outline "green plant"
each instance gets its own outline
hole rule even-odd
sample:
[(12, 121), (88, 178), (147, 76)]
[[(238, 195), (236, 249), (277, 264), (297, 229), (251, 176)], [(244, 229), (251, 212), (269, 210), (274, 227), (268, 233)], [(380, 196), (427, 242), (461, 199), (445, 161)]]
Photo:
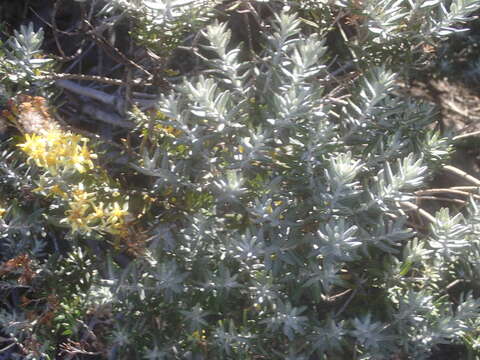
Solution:
[(159, 56), (166, 58), (171, 55), (172, 51), (181, 45), (185, 38), (206, 23), (212, 16), (212, 10), (216, 3), (214, 0), (184, 0), (159, 2), (146, 0), (137, 1), (113, 0), (103, 9), (107, 13), (113, 12), (119, 9), (124, 14), (128, 14), (128, 18), (135, 23), (131, 31), (131, 35), (137, 44), (144, 46)]
[[(120, 283), (115, 289), (122, 294), (121, 303), (137, 304), (137, 312), (147, 304), (161, 306), (152, 315), (161, 321), (151, 336), (155, 346), (144, 355), (151, 358), (174, 357), (173, 351), (208, 358), (251, 358), (255, 356), (287, 358), (387, 358), (393, 354), (425, 359), (438, 343), (459, 341), (465, 334), (476, 334), (476, 324), (469, 320), (477, 317), (479, 304), (472, 295), (461, 295), (456, 311), (441, 291), (460, 274), (450, 269), (461, 254), (467, 255), (473, 237), (458, 216), (452, 219), (444, 212), (438, 213), (431, 240), (418, 237), (406, 224), (405, 210), (415, 190), (421, 187), (449, 153), (449, 142), (428, 130), (427, 125), (435, 120), (433, 109), (396, 95), (396, 75), (383, 67), (371, 68), (354, 82), (354, 90), (346, 102), (337, 100), (328, 71), (325, 48), (316, 35), (302, 36), (298, 18), (284, 11), (272, 23), (260, 64), (239, 61), (237, 48), (228, 48), (230, 34), (223, 23), (210, 25), (203, 33), (210, 43), (205, 47), (218, 55), (209, 62), (215, 75), (187, 81), (160, 101), (158, 114), (150, 118), (134, 115), (148, 132), (136, 170), (155, 179), (149, 193), (165, 203), (165, 209), (152, 221), (155, 229), (149, 262), (135, 261), (128, 272), (134, 289)], [(437, 246), (440, 237), (454, 242), (456, 256), (450, 257)], [(167, 207), (173, 197), (177, 211), (172, 219)], [(131, 342), (138, 344), (142, 340), (134, 336), (145, 323), (133, 330)], [(187, 199), (198, 198), (194, 207)]]
[(0, 79), (5, 92), (2, 96), (7, 96), (11, 97), (35, 85), (45, 86), (46, 81), (38, 81), (43, 72), (51, 70), (52, 60), (44, 56), (41, 50), (44, 34), (43, 30), (35, 31), (31, 22), (28, 26), (21, 26), (20, 31), (14, 31), (14, 36), (9, 39), (5, 44), (0, 44)]
[[(62, 238), (69, 245), (62, 255), (52, 255), (38, 265), (38, 285), (29, 287), (29, 298), (43, 299), (45, 288), (57, 296), (39, 309), (58, 309), (51, 324), (28, 319), (16, 307), (0, 312), (3, 328), (19, 343), (40, 335), (46, 348), (30, 347), (32, 356), (55, 356), (77, 353), (112, 359), (379, 359), (403, 358), (428, 359), (434, 349), (443, 344), (462, 344), (469, 357), (479, 356), (479, 272), (478, 205), (473, 196), (463, 214), (443, 209), (434, 216), (418, 210), (415, 191), (425, 187), (437, 169), (446, 164), (453, 142), (432, 129), (436, 109), (403, 96), (397, 80), (426, 59), (413, 55), (424, 44), (450, 34), (480, 2), (453, 2), (447, 12), (445, 3), (375, 2), (326, 5), (321, 11), (344, 9), (349, 16), (360, 15), (356, 36), (345, 39), (344, 47), (350, 49), (353, 71), (349, 78), (337, 78), (329, 66), (333, 58), (322, 33), (304, 30), (294, 8), (286, 7), (267, 21), (261, 20), (261, 52), (244, 61), (227, 25), (214, 21), (202, 30), (202, 58), (208, 70), (181, 83), (160, 99), (155, 110), (145, 113), (135, 108), (130, 115), (142, 140), (128, 148), (131, 162), (123, 170), (138, 182), (124, 183), (101, 171), (88, 147), (74, 134), (49, 131), (27, 136), (20, 148), (26, 152), (36, 174), (19, 173), (18, 180), (41, 186), (34, 195), (48, 202), (41, 209), (56, 229), (62, 229), (56, 217), (71, 214), (74, 200), (83, 211), (83, 228), (64, 220)], [(117, 219), (123, 231), (112, 231), (110, 224), (92, 194), (124, 211)], [(398, 40), (410, 44), (401, 60), (384, 50)], [(413, 208), (429, 222), (426, 230), (411, 216)], [(318, 11), (303, 3), (306, 13)], [(55, 350), (54, 341), (61, 342), (62, 351)], [(7, 255), (12, 245), (4, 241)], [(124, 208), (115, 200), (122, 197)]]

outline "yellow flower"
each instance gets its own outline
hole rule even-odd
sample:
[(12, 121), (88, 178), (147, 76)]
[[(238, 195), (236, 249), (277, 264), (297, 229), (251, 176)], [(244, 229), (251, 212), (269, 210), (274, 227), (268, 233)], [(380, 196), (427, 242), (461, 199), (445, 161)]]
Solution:
[(170, 137), (178, 137), (183, 134), (183, 131), (174, 127), (170, 125), (163, 125), (159, 124), (155, 126), (156, 130), (163, 132), (166, 135)]
[(35, 159), (33, 160), (40, 159), (44, 154), (44, 147), (41, 141), (37, 135), (33, 134), (26, 134), (25, 137), (25, 143), (17, 145), (24, 151), (24, 152), (28, 154), (30, 158)]
[(104, 211), (104, 206), (103, 202), (101, 202), (97, 205), (99, 206), (93, 205), (94, 213), (93, 215), (97, 218), (102, 218), (106, 216), (105, 209)]
[(82, 202), (76, 202), (74, 201), (69, 203), (70, 210), (67, 210), (67, 214), (69, 214), (69, 218), (72, 219), (81, 218), (85, 217), (85, 215), (87, 211), (90, 207), (90, 205)]
[(92, 159), (96, 158), (96, 154), (91, 154), (86, 144), (86, 139), (82, 139), (83, 143), (81, 147), (77, 144), (75, 144), (75, 149), (71, 149), (71, 154), (69, 162), (70, 165), (75, 168), (78, 172), (83, 173), (87, 171), (87, 169), (94, 169), (94, 164)]
[(75, 201), (83, 203), (89, 202), (91, 198), (95, 197), (95, 192), (89, 193), (86, 192), (83, 182), (77, 185), (77, 186), (72, 192), (73, 197)]
[(89, 208), (89, 204), (83, 204), (75, 202), (70, 202), (69, 205), (70, 209), (66, 211), (67, 217), (61, 222), (67, 222), (72, 228), (72, 232), (88, 233), (93, 229), (88, 225), (88, 220), (85, 214)]
[(79, 183), (67, 195), (69, 199), (68, 205), (69, 209), (65, 212), (66, 217), (61, 221), (70, 225), (73, 232), (88, 233), (95, 230), (101, 233), (108, 233), (121, 236), (122, 234), (126, 234), (127, 228), (126, 222), (132, 217), (128, 211), (128, 203), (121, 205), (117, 202), (107, 204), (95, 201), (96, 192), (88, 192), (83, 183)]
[[(84, 138), (79, 135), (57, 129), (50, 129), (37, 134), (26, 134), (24, 143), (18, 145), (29, 157), (29, 161), (34, 162), (38, 166), (48, 171), (42, 175), (40, 184), (36, 190), (48, 196), (55, 196), (65, 200), (68, 207), (65, 213), (65, 217), (60, 221), (69, 224), (73, 232), (88, 233), (94, 231), (113, 234), (121, 237), (128, 235), (130, 221), (132, 217), (128, 210), (128, 202), (122, 204), (110, 201), (107, 205), (102, 202), (96, 202), (96, 192), (89, 192), (89, 188), (82, 182), (67, 187), (66, 184), (56, 183), (52, 185), (48, 179), (52, 179), (51, 175), (61, 175), (65, 170), (83, 173), (94, 168), (93, 160), (97, 158), (96, 154), (92, 153), (87, 145), (88, 139)], [(118, 199), (121, 195), (118, 190), (113, 189), (112, 195)]]
[(62, 190), (58, 184), (54, 184), (49, 190), (50, 193), (57, 196), (62, 198), (64, 199), (68, 198), (68, 195)]
[(88, 140), (70, 132), (64, 132), (58, 129), (52, 129), (49, 131), (43, 131), (41, 135), (33, 134), (25, 134), (25, 143), (17, 145), (29, 156), (29, 159), (33, 161), (40, 167), (44, 168), (54, 175), (64, 170), (74, 170), (82, 173), (94, 168), (94, 164), (92, 160), (96, 158), (96, 154), (91, 152), (86, 144)]
[(117, 201), (113, 204), (113, 208), (109, 209), (109, 216), (107, 220), (108, 223), (114, 224), (118, 222), (123, 223), (125, 216), (129, 214), (128, 211), (128, 203), (124, 203), (123, 208), (121, 208)]

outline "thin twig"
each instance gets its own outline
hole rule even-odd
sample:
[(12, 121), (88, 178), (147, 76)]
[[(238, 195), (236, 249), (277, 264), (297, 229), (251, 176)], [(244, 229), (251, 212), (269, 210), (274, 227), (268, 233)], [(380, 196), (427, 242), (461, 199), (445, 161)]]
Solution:
[[(29, 10), (32, 11), (35, 16), (42, 22), (49, 27), (53, 29), (53, 27), (51, 23), (50, 23), (41, 16), (40, 16), (31, 6)], [(57, 32), (65, 35), (72, 36), (80, 35), (85, 32), (80, 30), (72, 32), (69, 32), (57, 29)]]
[(352, 289), (348, 289), (340, 293), (335, 295), (329, 296), (326, 298), (326, 302), (332, 303), (336, 301), (342, 297), (346, 295), (352, 291)]
[(415, 211), (420, 215), (432, 223), (435, 223), (436, 221), (435, 217), (434, 217), (429, 213), (425, 210), (419, 207), (419, 206), (408, 201), (402, 201), (400, 204), (410, 209)]
[(480, 199), (480, 196), (465, 191), (459, 190), (452, 188), (433, 188), (435, 189), (430, 189), (420, 190), (413, 193), (418, 196), (433, 194), (443, 193), (448, 194), (448, 193), (458, 195), (465, 196), (467, 197), (472, 196), (477, 199)]
[(480, 180), (462, 170), (450, 165), (446, 165), (442, 167), (444, 168), (443, 169), (464, 179), (478, 186), (480, 186)]
[(88, 16), (88, 21), (91, 21), (92, 17), (93, 17), (96, 4), (97, 0), (92, 0), (91, 2), (89, 11)]
[(417, 199), (424, 200), (432, 200), (439, 201), (452, 202), (463, 205), (467, 204), (467, 202), (463, 200), (458, 199), (454, 199), (442, 197), (430, 196), (418, 196)]
[(80, 46), (73, 55), (67, 56), (64, 57), (49, 53), (48, 56), (54, 59), (55, 61), (60, 62), (69, 62), (79, 57), (83, 54), (82, 48)]
[(480, 187), (476, 186), (454, 186), (456, 187), (451, 187), (451, 189), (458, 190), (474, 190), (478, 192), (480, 192)]
[(457, 279), (455, 280), (449, 284), (447, 285), (445, 289), (448, 290), (452, 289), (455, 286), (465, 281), (464, 279)]
[(356, 287), (352, 292), (349, 297), (338, 311), (339, 312), (335, 313), (334, 317), (338, 317), (346, 308), (353, 299), (357, 293), (358, 291), (358, 287)]
[(66, 55), (62, 47), (58, 38), (58, 30), (56, 22), (56, 16), (58, 9), (60, 5), (63, 0), (56, 0), (53, 7), (51, 17), (52, 29), (52, 33), (58, 50), (63, 58), (66, 58)]
[(7, 351), (8, 349), (16, 345), (16, 342), (12, 342), (12, 343), (1, 349), (0, 348), (0, 353)]
[(461, 134), (454, 137), (453, 138), (454, 141), (460, 140), (466, 138), (480, 135), (480, 129), (479, 131), (475, 131), (470, 133)]
[(447, 109), (451, 110), (456, 113), (466, 118), (470, 118), (471, 117), (468, 112), (468, 110), (465, 111), (457, 107), (457, 105), (453, 102), (448, 100), (444, 100), (444, 103), (449, 106), (448, 107)]
[(133, 67), (141, 71), (146, 74), (149, 78), (153, 78), (153, 75), (147, 70), (140, 65), (136, 63), (130, 59), (125, 55), (117, 48), (111, 44), (102, 36), (96, 31), (92, 31), (96, 29), (92, 25), (89, 21), (85, 20), (83, 21), (93, 30), (87, 33), (105, 50), (105, 52), (109, 55), (116, 60), (124, 64), (125, 65)]
[[(55, 73), (51, 74), (37, 76), (37, 80), (62, 80), (66, 79), (86, 81), (92, 81), (105, 83), (110, 85), (121, 86), (127, 86), (128, 84), (121, 80), (95, 75), (72, 74), (66, 73)], [(131, 85), (151, 86), (153, 84), (145, 82), (143, 79), (133, 79)]]

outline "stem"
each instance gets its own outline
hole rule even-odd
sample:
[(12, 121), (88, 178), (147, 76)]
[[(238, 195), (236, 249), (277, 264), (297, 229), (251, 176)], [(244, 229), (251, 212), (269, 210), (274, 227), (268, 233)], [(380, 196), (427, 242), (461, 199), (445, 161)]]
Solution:
[(404, 201), (400, 203), (400, 204), (418, 212), (419, 216), (420, 215), (432, 223), (435, 223), (436, 219), (429, 213), (425, 210), (414, 204), (408, 201)]
[(480, 180), (462, 170), (450, 165), (447, 165), (442, 168), (445, 170), (464, 179), (469, 182), (473, 183), (475, 185), (480, 186)]

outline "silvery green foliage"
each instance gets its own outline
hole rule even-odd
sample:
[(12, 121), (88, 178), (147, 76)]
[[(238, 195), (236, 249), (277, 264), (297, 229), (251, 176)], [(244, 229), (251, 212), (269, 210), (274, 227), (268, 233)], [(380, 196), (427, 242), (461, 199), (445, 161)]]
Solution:
[(30, 199), (31, 193), (35, 186), (30, 175), (35, 174), (35, 170), (25, 162), (27, 160), (16, 151), (8, 151), (4, 143), (0, 155), (0, 192), (2, 195), (0, 199), (1, 207), (5, 207), (5, 212), (0, 219), (0, 261), (6, 261), (26, 253), (34, 257), (39, 258), (45, 256), (46, 239), (47, 235), (46, 231), (45, 222), (42, 214), (45, 210), (39, 204), (35, 203)]
[(452, 217), (449, 214), (448, 209), (444, 208), (437, 212), (436, 221), (432, 226), (432, 238), (429, 243), (430, 247), (436, 252), (438, 256), (447, 260), (459, 254), (466, 249), (470, 247), (470, 240), (465, 236), (469, 233), (469, 229), (460, 213)]
[(140, 11), (145, 16), (145, 20), (159, 26), (164, 26), (169, 24), (189, 13), (193, 7), (206, 7), (211, 4), (204, 0), (111, 0), (102, 11), (105, 12), (112, 11), (113, 8), (117, 7), (132, 11)]
[[(426, 44), (434, 44), (439, 40), (458, 33), (468, 31), (465, 24), (474, 12), (480, 8), (480, 2), (476, 0), (456, 0), (452, 1), (434, 0), (388, 0), (372, 1), (338, 0), (333, 3), (347, 12), (350, 26), (354, 35), (347, 35), (346, 30), (342, 27), (342, 35), (349, 45), (350, 60), (356, 62), (384, 65), (386, 60), (407, 71), (411, 71), (412, 65), (416, 67), (428, 64), (429, 55), (422, 50), (422, 46)], [(318, 4), (309, 7), (319, 6)]]
[(221, 2), (217, 0), (109, 0), (98, 15), (116, 15), (119, 11), (123, 16), (127, 15), (138, 20), (132, 32), (132, 36), (141, 44), (145, 44), (152, 50), (156, 51), (160, 55), (168, 56), (171, 51), (183, 42), (185, 37), (191, 32), (202, 24), (206, 23), (212, 16), (214, 6)]
[(176, 19), (181, 17), (188, 13), (189, 9), (190, 11), (192, 7), (197, 7), (201, 6), (206, 7), (207, 3), (203, 0), (178, 0), (174, 1), (170, 0), (158, 1), (144, 0), (143, 4), (147, 10), (147, 13), (151, 18), (154, 24), (163, 24), (168, 22), (172, 22)]
[(42, 27), (36, 32), (31, 22), (28, 26), (22, 25), (19, 31), (15, 30), (13, 35), (0, 50), (0, 75), (4, 85), (7, 85), (7, 90), (10, 96), (15, 95), (15, 91), (10, 89), (8, 85), (13, 86), (22, 90), (34, 84), (38, 80), (38, 76), (41, 75), (41, 71), (48, 67), (52, 60), (43, 56), (41, 48), (44, 36)]
[[(145, 140), (132, 168), (146, 178), (143, 193), (157, 200), (141, 220), (150, 247), (121, 267), (109, 257), (104, 263), (91, 252), (86, 256), (75, 243), (69, 257), (59, 260), (56, 276), (42, 275), (52, 281), (80, 273), (81, 280), (63, 300), (80, 299), (87, 309), (97, 306), (107, 312), (108, 329), (103, 335), (108, 359), (385, 359), (400, 358), (427, 359), (438, 344), (465, 344), (472, 353), (478, 352), (479, 302), (474, 291), (480, 286), (479, 209), (474, 199), (463, 216), (440, 210), (425, 234), (414, 231), (408, 214), (415, 190), (427, 185), (427, 180), (450, 153), (450, 141), (428, 127), (435, 119), (434, 108), (405, 98), (398, 90), (398, 73), (379, 49), (408, 39), (412, 45), (452, 32), (455, 24), (476, 8), (476, 2), (464, 3), (385, 1), (342, 3), (365, 17), (359, 24), (357, 39), (347, 42), (359, 63), (355, 79), (348, 83), (338, 82), (328, 65), (330, 60), (323, 36), (302, 32), (302, 23), (293, 11), (282, 11), (258, 34), (264, 50), (253, 59), (245, 62), (226, 25), (214, 21), (202, 31), (207, 71), (185, 81), (159, 100), (157, 117), (133, 112)], [(159, 26), (166, 26), (188, 2), (117, 1), (121, 8), (151, 11)], [(17, 338), (22, 338), (32, 325), (13, 309), (0, 313), (0, 322)], [(11, 255), (15, 256), (16, 239), (8, 215), (0, 224)], [(80, 339), (83, 335), (75, 317), (62, 316), (61, 325)], [(6, 185), (14, 176), (15, 166), (1, 165)], [(22, 249), (37, 254), (38, 246)], [(111, 1), (103, 11), (114, 11)], [(383, 66), (371, 66), (371, 57)], [(81, 238), (87, 242), (99, 239)]]
[[(187, 80), (160, 100), (158, 117), (152, 119), (136, 114), (140, 128), (150, 129), (151, 146), (146, 146), (134, 168), (152, 179), (151, 193), (168, 203), (174, 199), (177, 211), (161, 210), (152, 219), (152, 245), (146, 261), (134, 260), (114, 288), (120, 313), (133, 325), (129, 336), (140, 339), (149, 320), (136, 324), (138, 312), (162, 319), (148, 330), (149, 345), (137, 350), (147, 358), (249, 359), (264, 355), (268, 358), (343, 359), (347, 358), (388, 359), (394, 354), (425, 360), (434, 346), (475, 336), (475, 317), (479, 314), (478, 301), (470, 294), (461, 294), (455, 307), (440, 291), (460, 277), (459, 260), (468, 263), (472, 273), (479, 270), (470, 252), (474, 245), (466, 239), (474, 233), (465, 218), (440, 211), (428, 237), (421, 237), (408, 226), (405, 204), (414, 198), (413, 192), (426, 184), (427, 178), (449, 152), (449, 141), (426, 128), (434, 119), (433, 109), (398, 95), (395, 73), (382, 66), (368, 69), (355, 82), (346, 101), (338, 101), (328, 67), (328, 57), (323, 39), (315, 35), (303, 35), (295, 13), (284, 11), (276, 15), (270, 30), (263, 33), (264, 49), (258, 62), (240, 60), (240, 49), (232, 45), (227, 25), (214, 22), (202, 32), (208, 43), (203, 47), (216, 55), (208, 59), (209, 72)], [(394, 2), (376, 5), (384, 10)], [(398, 19), (390, 16), (387, 29)], [(126, 343), (122, 349), (133, 351)]]
[(405, 30), (415, 30), (419, 31), (414, 37), (442, 37), (457, 32), (467, 30), (464, 28), (460, 28), (458, 25), (469, 20), (468, 16), (480, 8), (480, 2), (476, 0), (460, 0), (448, 2), (440, 0), (414, 1), (390, 0), (382, 0), (380, 1), (367, 1), (363, 2), (339, 1), (338, 4), (343, 7), (356, 9), (366, 18), (362, 25), (368, 32), (372, 33), (376, 42), (381, 42), (388, 39), (405, 37), (413, 34), (407, 34)]

